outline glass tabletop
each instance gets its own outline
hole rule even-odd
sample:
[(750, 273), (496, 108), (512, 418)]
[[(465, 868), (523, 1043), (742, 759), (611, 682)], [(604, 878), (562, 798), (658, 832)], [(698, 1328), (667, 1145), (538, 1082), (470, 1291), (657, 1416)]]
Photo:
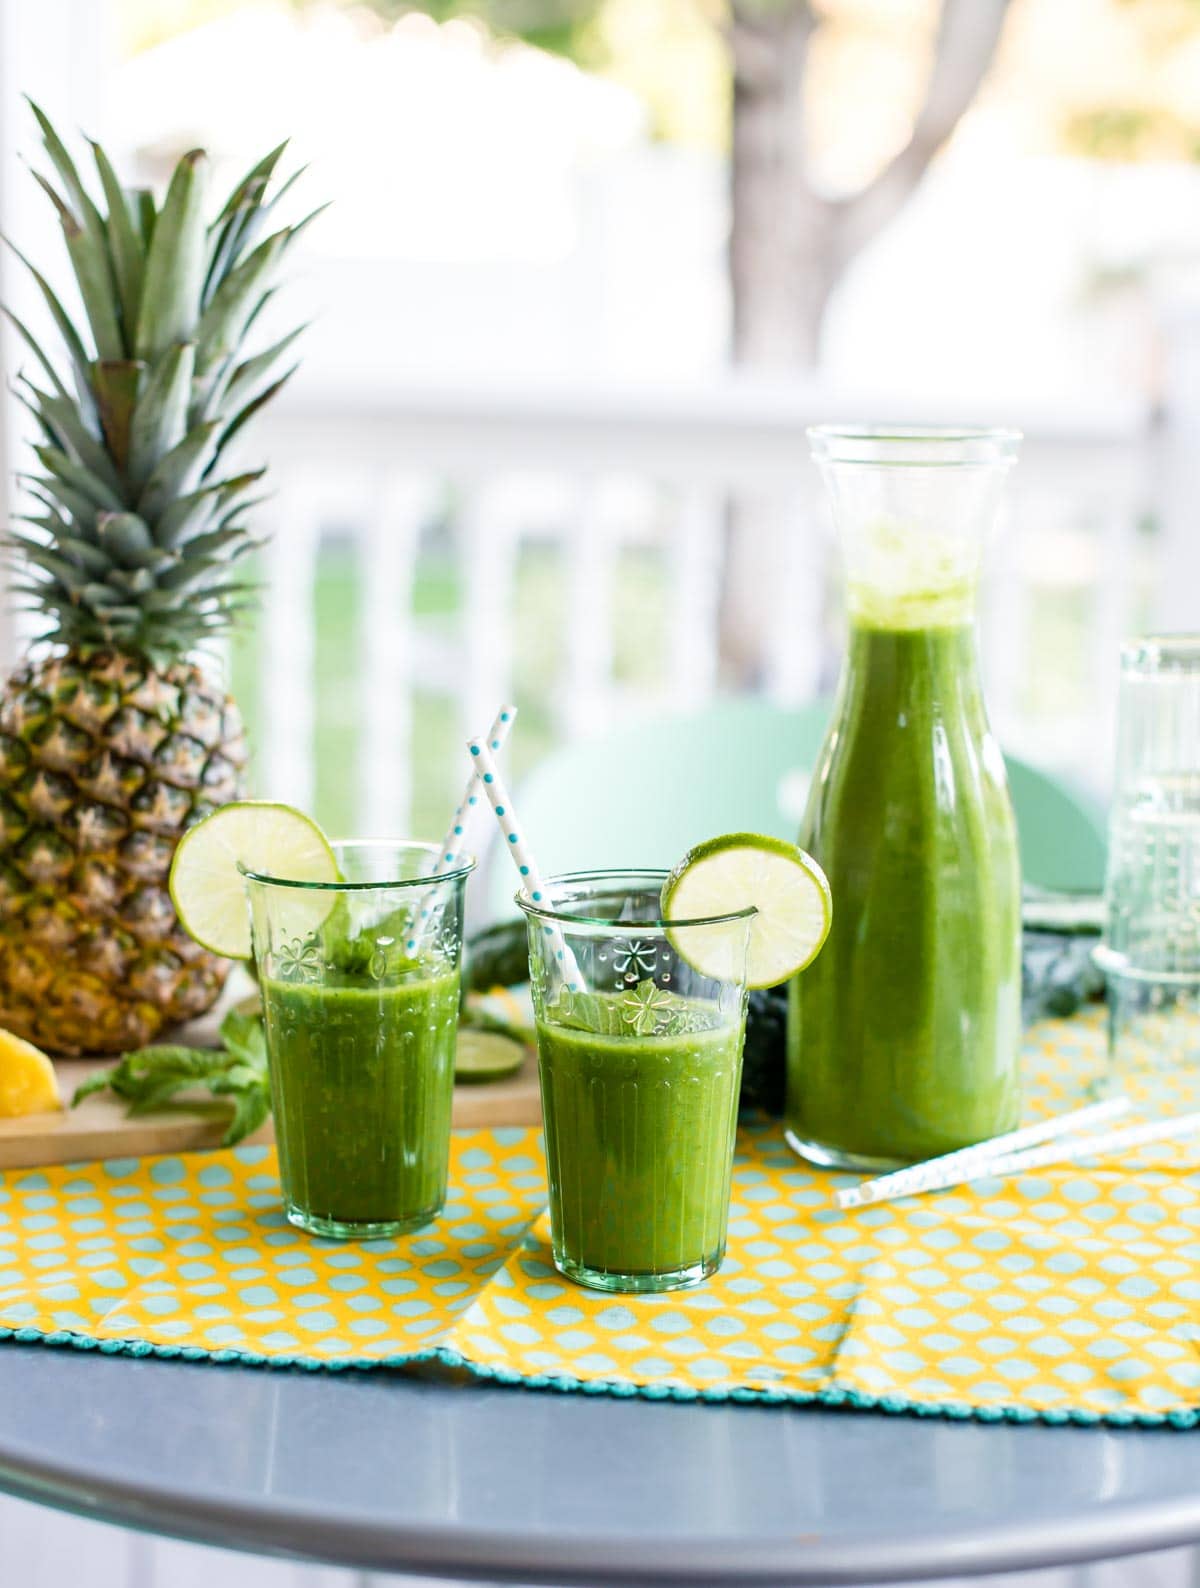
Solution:
[(762, 1406), (685, 1404), (506, 1388), (387, 1373), (317, 1373), (113, 1357), (9, 1342), (0, 1347), (0, 1489), (102, 1519), (218, 1545), (378, 1569), (557, 1584), (613, 1582), (869, 1582), (1050, 1565), (1200, 1541), (1200, 1441), (1176, 1431), (1001, 1424)]

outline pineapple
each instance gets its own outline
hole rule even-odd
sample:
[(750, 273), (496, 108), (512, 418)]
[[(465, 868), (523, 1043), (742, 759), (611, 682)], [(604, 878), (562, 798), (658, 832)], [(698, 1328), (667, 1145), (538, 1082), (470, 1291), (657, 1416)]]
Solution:
[(298, 330), (260, 352), (247, 353), (247, 336), (268, 298), (280, 260), (304, 224), (271, 228), (271, 216), (288, 182), (267, 196), (283, 145), (254, 166), (209, 225), (205, 216), (206, 156), (195, 150), (180, 159), (160, 207), (149, 192), (123, 189), (102, 147), (92, 144), (102, 203), (97, 204), (48, 119), (33, 106), (58, 183), (36, 175), (58, 212), (84, 312), (74, 323), (44, 276), (15, 249), (45, 300), (67, 356), (59, 367), (15, 316), (8, 315), (37, 365), (16, 387), (38, 425), (37, 472), (23, 477), (32, 508), (4, 538), (18, 577), (12, 587), (46, 620), (45, 633), (0, 693), (0, 1027), (58, 1053), (117, 1053), (150, 1042), (163, 1027), (207, 1010), (220, 992), (228, 966), (192, 942), (180, 928), (168, 891), (168, 870), (181, 833), (209, 810), (242, 794), (247, 754), (237, 706), (197, 661), (203, 642), (231, 630), (252, 595), (234, 566), (256, 543), (246, 522), (263, 471), (230, 472), (227, 444), (289, 376), (275, 373)]
[(47, 1056), (31, 1044), (6, 1031), (0, 1030), (0, 1119), (13, 1118), (59, 1110), (63, 1105), (54, 1067)]

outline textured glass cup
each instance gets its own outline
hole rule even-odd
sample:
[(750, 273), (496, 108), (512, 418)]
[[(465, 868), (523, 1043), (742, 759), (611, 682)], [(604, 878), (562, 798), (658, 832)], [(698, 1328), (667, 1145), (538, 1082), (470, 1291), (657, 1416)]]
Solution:
[(349, 1239), (394, 1235), (424, 1225), (441, 1212), (446, 1191), (459, 995), (464, 889), (473, 858), (435, 878), (439, 846), (412, 842), (366, 841), (334, 844), (342, 881), (319, 885), (245, 871), (252, 918), (253, 946), (263, 1000), (276, 1137), (285, 1210), (290, 1222), (320, 1236)]
[(1137, 639), (1122, 646), (1116, 772), (1109, 835), (1105, 942), (1096, 954), (1108, 981), (1110, 1063), (1114, 1075), (1200, 1066), (1200, 635), (1166, 635)]
[(791, 983), (788, 1036), (787, 1139), (795, 1151), (819, 1165), (877, 1171), (949, 1152), (1015, 1127), (1019, 1114), (1020, 958), (1020, 879), (1016, 828), (1003, 758), (987, 718), (978, 663), (975, 617), (982, 556), (1019, 441), (1011, 431), (823, 427), (809, 432), (845, 555), (849, 635), (833, 716), (813, 777), (798, 842), (816, 857), (829, 878), (834, 904), (831, 932), (818, 959)]
[[(517, 896), (527, 920), (547, 1163), (553, 1256), (559, 1271), (580, 1284), (609, 1291), (652, 1292), (697, 1285), (720, 1266), (725, 1247), (746, 1011), (746, 956), (751, 912), (666, 926), (658, 917), (665, 872), (583, 872), (548, 880), (553, 910)], [(716, 977), (696, 971), (684, 953), (720, 970)]]

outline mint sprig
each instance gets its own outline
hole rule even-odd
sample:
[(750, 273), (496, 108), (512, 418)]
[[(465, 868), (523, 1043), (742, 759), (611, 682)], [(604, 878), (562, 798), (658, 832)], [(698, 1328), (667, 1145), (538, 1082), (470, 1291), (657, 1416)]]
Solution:
[[(126, 1053), (114, 1067), (99, 1072), (80, 1085), (72, 1099), (72, 1108), (93, 1094), (108, 1090), (126, 1102), (128, 1115), (136, 1116), (170, 1106), (181, 1092), (205, 1088), (213, 1098), (232, 1104), (232, 1116), (220, 1145), (232, 1147), (259, 1128), (269, 1116), (271, 1108), (265, 1036), (261, 1015), (234, 1010), (226, 1015), (219, 1030), (221, 1049), (203, 1049), (177, 1045), (154, 1045)], [(196, 1107), (194, 1100), (188, 1100), (183, 1106)]]

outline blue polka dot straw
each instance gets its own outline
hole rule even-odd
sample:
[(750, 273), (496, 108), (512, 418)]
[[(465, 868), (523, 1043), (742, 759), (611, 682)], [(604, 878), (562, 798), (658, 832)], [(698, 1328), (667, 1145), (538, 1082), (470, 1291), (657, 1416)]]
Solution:
[[(523, 880), (523, 890), (533, 903), (550, 903), (538, 865), (529, 847), (510, 797), (503, 784), (487, 743), (475, 738), (467, 746), (481, 780), (481, 786), (496, 815), (505, 846)], [(573, 991), (582, 990), (585, 985), (576, 960), (556, 923), (547, 923), (545, 928), (554, 956), (560, 962), (565, 983)]]
[[(472, 807), (478, 806), (479, 775), (473, 770), (444, 839), (432, 875), (442, 875), (461, 863), (465, 849), (466, 831)], [(505, 742), (517, 714), (517, 706), (505, 703), (498, 710), (488, 735), (489, 741)], [(424, 924), (429, 914), (428, 908), (422, 908), (420, 914), (421, 925), (405, 945), (409, 953), (415, 953), (426, 928)]]
[[(441, 854), (434, 874), (439, 874), (453, 867), (461, 858), (464, 848), (465, 830), (471, 808), (477, 805), (480, 778), (477, 770), (473, 768), (468, 782), (443, 842)], [(505, 743), (517, 714), (517, 706), (505, 703), (498, 710), (487, 735), (487, 742), (498, 749)]]

